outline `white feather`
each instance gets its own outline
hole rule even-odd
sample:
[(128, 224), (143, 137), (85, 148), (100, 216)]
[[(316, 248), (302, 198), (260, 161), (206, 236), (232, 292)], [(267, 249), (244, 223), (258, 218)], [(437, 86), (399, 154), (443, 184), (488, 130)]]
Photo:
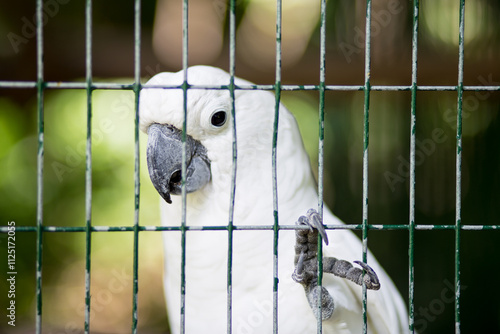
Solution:
[[(236, 90), (237, 170), (234, 225), (273, 225), (272, 156), (272, 141), (275, 98), (270, 92), (254, 90)], [(190, 226), (222, 226), (228, 224), (231, 184), (232, 156), (232, 122), (230, 118), (221, 129), (210, 126), (210, 116), (215, 110), (224, 109), (230, 116), (231, 102), (228, 90), (189, 89), (187, 105), (187, 133), (206, 146), (211, 163), (212, 180), (203, 188), (187, 196), (187, 209), (186, 224)], [(228, 231), (187, 231), (186, 236), (186, 258), (185, 323), (186, 333), (223, 333), (227, 331), (227, 277)], [(232, 333), (271, 333), (273, 328), (273, 231), (269, 230), (233, 231), (232, 272)], [(284, 106), (280, 105), (277, 155), (279, 224), (292, 225), (311, 208), (317, 208), (316, 186), (295, 120)], [(316, 320), (308, 303), (302, 286), (292, 280), (295, 238), (294, 230), (280, 230), (278, 242), (278, 327), (279, 333), (316, 333)], [(402, 333), (407, 327), (406, 308), (395, 286), (370, 252), (367, 261), (378, 275), (381, 282), (380, 291), (368, 291), (368, 333)], [(335, 310), (331, 318), (323, 322), (323, 333), (360, 333), (362, 329), (362, 288), (353, 283), (329, 274), (323, 274), (323, 284), (334, 298)], [(153, 123), (171, 124), (182, 130), (183, 116), (183, 95), (181, 89), (142, 89), (140, 105), (140, 125), (144, 131)], [(171, 331), (177, 334), (180, 330), (181, 232), (164, 232), (165, 268), (165, 291)], [(327, 232), (331, 245), (323, 247), (324, 255), (352, 261), (362, 259), (361, 241), (349, 230), (331, 230)], [(228, 85), (230, 79), (228, 73), (206, 65), (188, 68), (188, 83), (192, 85)], [(171, 206), (161, 199), (161, 217), (163, 225), (180, 226), (182, 207), (180, 197), (174, 197)], [(158, 74), (147, 84), (182, 85), (183, 72)], [(343, 224), (325, 206), (324, 224)], [(235, 79), (236, 85), (251, 84), (245, 80)]]

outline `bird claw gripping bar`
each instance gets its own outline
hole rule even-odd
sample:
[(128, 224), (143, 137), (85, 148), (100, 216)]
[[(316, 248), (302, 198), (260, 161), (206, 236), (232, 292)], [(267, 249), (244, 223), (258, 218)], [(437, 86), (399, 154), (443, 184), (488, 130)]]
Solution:
[[(328, 240), (324, 226), (323, 226), (321, 217), (315, 209), (309, 209), (306, 216), (300, 216), (296, 224), (300, 226), (308, 226), (310, 229), (297, 229), (296, 234), (295, 257), (294, 261), (295, 269), (292, 278), (298, 283), (302, 284), (305, 290), (307, 298), (312, 309), (317, 310), (320, 287), (318, 285), (318, 264), (317, 260), (318, 240), (318, 232), (328, 246)], [(345, 278), (359, 285), (365, 284), (368, 289), (376, 290), (380, 289), (380, 283), (377, 275), (372, 268), (363, 262), (355, 261), (362, 269), (353, 266), (350, 262), (332, 257), (323, 257), (323, 272), (332, 274), (339, 277)], [(330, 318), (334, 310), (334, 303), (332, 297), (326, 288), (321, 287), (321, 314), (322, 320), (326, 320)]]

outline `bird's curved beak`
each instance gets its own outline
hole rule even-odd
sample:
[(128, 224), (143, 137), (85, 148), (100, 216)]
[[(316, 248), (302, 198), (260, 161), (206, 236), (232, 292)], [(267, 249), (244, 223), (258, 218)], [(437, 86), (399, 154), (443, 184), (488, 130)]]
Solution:
[[(170, 194), (178, 195), (182, 193), (181, 187), (182, 181), (181, 170), (182, 172), (182, 131), (170, 125), (156, 124), (152, 124), (148, 130), (147, 159), (148, 169), (151, 180), (155, 188), (167, 203), (172, 203)], [(210, 181), (211, 176), (210, 167), (210, 161), (208, 158), (206, 149), (201, 143), (190, 136), (186, 134), (186, 189), (187, 193), (193, 192), (201, 188)]]

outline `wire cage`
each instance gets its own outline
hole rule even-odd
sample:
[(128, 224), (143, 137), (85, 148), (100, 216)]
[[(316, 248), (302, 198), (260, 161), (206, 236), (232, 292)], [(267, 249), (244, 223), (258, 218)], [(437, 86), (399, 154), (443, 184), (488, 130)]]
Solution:
[[(420, 289), (416, 281), (419, 269), (415, 264), (418, 253), (418, 242), (426, 237), (423, 233), (434, 233), (442, 230), (453, 233), (452, 248), (446, 250), (453, 253), (453, 278), (445, 282), (446, 294), (446, 305), (453, 309), (453, 322), (447, 324), (445, 328), (453, 327), (456, 333), (461, 333), (464, 315), (468, 319), (467, 312), (474, 314), (470, 309), (478, 306), (464, 305), (461, 291), (465, 291), (462, 277), (464, 252), (463, 237), (464, 233), (484, 233), (493, 236), (489, 238), (498, 238), (496, 230), (500, 229), (498, 222), (500, 214), (493, 202), (498, 200), (498, 193), (494, 193), (492, 201), (486, 206), (489, 211), (480, 217), (480, 221), (472, 221), (469, 215), (465, 224), (463, 214), (464, 187), (470, 187), (470, 177), (464, 178), (464, 151), (471, 149), (471, 145), (464, 145), (464, 124), (468, 115), (464, 117), (464, 111), (469, 113), (470, 108), (465, 104), (471, 101), (466, 99), (468, 93), (475, 93), (482, 97), (486, 95), (491, 96), (500, 90), (500, 84), (489, 77), (482, 85), (468, 85), (464, 83), (464, 74), (466, 51), (465, 35), (466, 25), (465, 12), (466, 6), (473, 5), (471, 1), (459, 0), (453, 1), (454, 6), (458, 6), (458, 16), (455, 20), (458, 26), (458, 33), (455, 37), (458, 50), (458, 60), (455, 74), (457, 78), (453, 84), (425, 85), (420, 84), (418, 62), (420, 53), (419, 44), (421, 20), (423, 1), (415, 0), (408, 5), (408, 13), (411, 17), (411, 32), (407, 35), (411, 36), (411, 67), (407, 69), (411, 79), (408, 84), (372, 84), (372, 42), (374, 35), (378, 35), (383, 25), (384, 19), (380, 19), (381, 11), (374, 10), (373, 6), (377, 4), (377, 0), (368, 0), (364, 1), (364, 30), (359, 33), (363, 40), (361, 45), (340, 43), (341, 52), (349, 57), (359, 55), (363, 59), (364, 68), (362, 72), (363, 82), (355, 84), (330, 84), (327, 79), (326, 71), (327, 53), (329, 46), (327, 38), (328, 8), (337, 6), (342, 1), (326, 0), (310, 1), (318, 7), (319, 15), (314, 46), (319, 50), (317, 80), (311, 84), (284, 84), (283, 76), (287, 67), (282, 65), (282, 34), (283, 6), (286, 1), (278, 0), (273, 4), (276, 11), (275, 21), (276, 27), (274, 39), (275, 56), (274, 61), (274, 79), (272, 84), (257, 84), (249, 86), (235, 86), (236, 64), (237, 27), (240, 23), (241, 7), (248, 6), (249, 1), (231, 0), (227, 2), (214, 0), (209, 5), (214, 8), (224, 7), (224, 17), (227, 21), (228, 46), (227, 51), (228, 69), (232, 79), (228, 85), (215, 87), (199, 87), (188, 84), (186, 76), (183, 85), (176, 87), (162, 87), (182, 90), (186, 99), (188, 89), (221, 89), (229, 91), (233, 102), (233, 114), (234, 112), (234, 94), (238, 89), (274, 91), (277, 107), (281, 101), (283, 96), (289, 92), (312, 92), (317, 95), (319, 101), (317, 110), (318, 130), (316, 137), (317, 160), (318, 198), (319, 212), (323, 207), (325, 190), (325, 170), (329, 167), (324, 157), (330, 153), (325, 150), (325, 142), (330, 134), (324, 129), (329, 125), (325, 120), (325, 113), (328, 95), (347, 92), (357, 94), (358, 105), (362, 110), (362, 115), (359, 119), (359, 138), (362, 142), (357, 153), (361, 158), (362, 168), (359, 179), (362, 188), (358, 207), (361, 211), (360, 220), (344, 226), (325, 226), (329, 229), (351, 229), (358, 232), (363, 242), (363, 253), (359, 255), (363, 262), (367, 260), (368, 239), (369, 231), (375, 241), (378, 235), (392, 231), (402, 231), (405, 235), (408, 255), (399, 256), (407, 261), (404, 266), (394, 270), (406, 272), (402, 277), (408, 282), (406, 287), (399, 287), (407, 299), (409, 315), (408, 324), (408, 333), (423, 332), (427, 329), (429, 323), (434, 321), (437, 313), (441, 314), (445, 304), (441, 298), (436, 302), (431, 301), (427, 308), (421, 306), (425, 301), (416, 302)], [(143, 17), (141, 6), (150, 6), (149, 1), (133, 0), (133, 7), (133, 28), (134, 44), (133, 51), (133, 82), (129, 83), (110, 81), (103, 81), (95, 78), (93, 69), (95, 49), (93, 27), (94, 6), (98, 3), (91, 0), (83, 1), (85, 17), (85, 81), (46, 81), (44, 57), (45, 52), (44, 31), (50, 11), (69, 3), (69, 1), (47, 1), (37, 0), (33, 25), (32, 38), (36, 43), (36, 80), (5, 80), (0, 78), (0, 89), (4, 92), (23, 89), (36, 91), (36, 171), (36, 224), (18, 224), (15, 216), (9, 216), (9, 212), (5, 213), (7, 221), (2, 222), (0, 229), (2, 233), (2, 249), (5, 249), (6, 259), (9, 250), (20, 253), (19, 249), (25, 247), (35, 251), (30, 255), (36, 266), (34, 280), (36, 282), (33, 296), (34, 302), (34, 327), (37, 333), (46, 332), (42, 319), (46, 308), (51, 308), (50, 304), (44, 302), (45, 284), (45, 250), (49, 243), (51, 234), (70, 232), (84, 237), (79, 241), (84, 249), (84, 293), (80, 299), (84, 302), (81, 310), (82, 322), (65, 328), (66, 332), (90, 332), (93, 315), (98, 310), (95, 305), (109, 297), (104, 292), (100, 295), (91, 293), (94, 272), (93, 263), (97, 256), (93, 254), (93, 246), (96, 237), (105, 238), (113, 232), (124, 232), (131, 236), (131, 261), (129, 269), (125, 275), (130, 279), (131, 285), (117, 286), (120, 273), (115, 275), (114, 289), (128, 289), (131, 297), (129, 312), (132, 332), (138, 333), (141, 314), (140, 309), (139, 286), (142, 278), (140, 274), (140, 253), (144, 243), (139, 242), (144, 234), (153, 233), (158, 235), (163, 231), (176, 231), (181, 233), (185, 245), (185, 235), (191, 231), (212, 230), (228, 231), (228, 251), (227, 264), (228, 268), (227, 287), (227, 333), (236, 332), (231, 310), (232, 294), (231, 288), (232, 240), (233, 233), (238, 230), (266, 229), (274, 234), (274, 249), (276, 253), (280, 230), (289, 230), (297, 228), (290, 222), (280, 222), (277, 204), (276, 165), (276, 154), (273, 155), (273, 177), (274, 195), (274, 224), (269, 226), (233, 226), (234, 191), (237, 186), (235, 181), (237, 152), (234, 148), (232, 153), (233, 161), (232, 181), (233, 196), (230, 201), (231, 207), (227, 225), (212, 227), (197, 227), (187, 226), (184, 218), (180, 225), (175, 227), (160, 226), (156, 224), (143, 223), (140, 218), (143, 205), (141, 201), (141, 185), (150, 181), (141, 179), (141, 155), (145, 154), (141, 148), (140, 141), (138, 105), (141, 91), (152, 87), (144, 84), (144, 70), (141, 66), (142, 38), (141, 21)], [(133, 201), (133, 211), (129, 211), (133, 216), (133, 225), (98, 225), (94, 224), (93, 209), (97, 201), (106, 200), (101, 196), (95, 198), (93, 186), (95, 175), (93, 171), (94, 155), (93, 148), (97, 139), (95, 125), (95, 96), (101, 91), (125, 91), (134, 96), (128, 101), (133, 110), (133, 127), (129, 128), (133, 134), (133, 145), (128, 148), (133, 149)], [(46, 114), (46, 101), (47, 91), (72, 90), (85, 92), (85, 119), (83, 120), (86, 134), (84, 143), (81, 147), (85, 178), (84, 187), (80, 188), (84, 193), (84, 224), (65, 222), (60, 225), (46, 223), (44, 211), (45, 196), (50, 196), (50, 183), (46, 181), (47, 167), (45, 152), (47, 146), (46, 129), (51, 127), (46, 120), (52, 116)], [(404, 140), (407, 154), (397, 167), (404, 165), (405, 171), (396, 173), (388, 172), (384, 173), (385, 180), (391, 188), (398, 183), (407, 183), (407, 202), (402, 203), (409, 209), (406, 221), (396, 221), (388, 223), (374, 218), (369, 218), (369, 172), (371, 167), (370, 144), (370, 120), (377, 116), (370, 115), (372, 98), (377, 92), (400, 93), (408, 94), (409, 100), (406, 110), (409, 122), (406, 123), (408, 136)], [(452, 222), (448, 218), (444, 224), (438, 220), (430, 224), (419, 218), (416, 209), (418, 179), (418, 169), (426, 155), (426, 141), (418, 138), (419, 111), (418, 104), (421, 100), (416, 98), (425, 92), (452, 95), (455, 102), (455, 110), (449, 114), (454, 132), (454, 177), (452, 197), (455, 205), (452, 211)], [(182, 69), (188, 69), (189, 61), (189, 12), (193, 2), (182, 0)], [(9, 258), (2, 273), (7, 278), (14, 278), (21, 283), (22, 265)], [(498, 145), (494, 144), (491, 158), (492, 174), (490, 178), (492, 186), (498, 186), (500, 173), (498, 157)], [(277, 325), (279, 284), (276, 278), (273, 282), (273, 305), (274, 333), (280, 333)], [(363, 287), (363, 314), (359, 316), (364, 320), (364, 333), (367, 333), (366, 300), (366, 287)], [(483, 327), (491, 332), (500, 332), (500, 323), (492, 321)], [(493, 124), (491, 128), (498, 130), (498, 110), (496, 110), (488, 124)], [(438, 143), (444, 136), (443, 132), (432, 131), (433, 144)], [(385, 12), (390, 14), (392, 9), (402, 5), (397, 1), (386, 1), (388, 8)], [(180, 315), (182, 332), (185, 319), (184, 312), (184, 294), (182, 294)], [(500, 317), (498, 306), (494, 306), (487, 315)], [(25, 42), (21, 39), (17, 39), (10, 34), (10, 40), (18, 47)], [(1, 298), (7, 298), (7, 307), (14, 298), (5, 293)], [(184, 279), (186, 263), (183, 258), (181, 275)], [(278, 126), (278, 114), (276, 111), (274, 128), (276, 134)], [(24, 234), (36, 235), (35, 239), (22, 239)], [(318, 320), (317, 327), (318, 334), (322, 332), (322, 323)], [(21, 294), (22, 287), (19, 282), (16, 287), (17, 295)], [(0, 328), (15, 330), (7, 324), (2, 323)], [(185, 280), (183, 279), (179, 288), (185, 292)], [(278, 265), (274, 264), (274, 277), (277, 277)], [(184, 188), (182, 199), (185, 207), (186, 193)], [(275, 135), (273, 145), (274, 153), (277, 145)], [(490, 135), (492, 143), (499, 137)], [(499, 273), (498, 269), (492, 268), (492, 274)], [(497, 69), (489, 69), (490, 73), (498, 73)], [(17, 243), (9, 237), (17, 237)], [(27, 240), (27, 244), (22, 244), (20, 240)], [(498, 296), (498, 292), (490, 292), (494, 296)], [(183, 168), (186, 168), (186, 162), (184, 157)], [(423, 266), (425, 261), (420, 260), (419, 264)], [(465, 329), (470, 329), (472, 325), (466, 325)], [(234, 122), (232, 126), (235, 132), (236, 126)], [(232, 145), (236, 147), (236, 137)], [(472, 262), (469, 257), (467, 266)], [(475, 284), (483, 285), (478, 280)], [(488, 3), (486, 7), (495, 6)], [(109, 127), (107, 123), (101, 127)], [(490, 256), (495, 259), (494, 252)], [(21, 38), (28, 39), (24, 34)], [(184, 122), (184, 132), (187, 127)], [(435, 266), (440, 263), (432, 262)], [(319, 257), (320, 265), (321, 269), (321, 257)], [(371, 231), (383, 231), (379, 233)], [(110, 284), (108, 290), (112, 290)], [(466, 168), (473, 168), (467, 165)]]

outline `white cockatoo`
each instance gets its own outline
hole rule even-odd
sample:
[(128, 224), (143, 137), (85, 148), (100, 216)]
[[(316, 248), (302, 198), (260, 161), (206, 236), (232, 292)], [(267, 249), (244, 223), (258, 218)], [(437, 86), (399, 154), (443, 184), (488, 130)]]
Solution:
[[(308, 225), (311, 229), (280, 230), (278, 240), (277, 328), (279, 333), (292, 334), (316, 333), (317, 296), (316, 253), (318, 229), (327, 245), (323, 247), (322, 333), (361, 333), (363, 326), (361, 281), (365, 281), (368, 288), (367, 297), (367, 321), (369, 333), (401, 333), (408, 328), (406, 307), (394, 284), (372, 255), (368, 252), (368, 266), (361, 262), (366, 274), (350, 264), (362, 257), (362, 242), (349, 230), (324, 230), (320, 216), (311, 208), (317, 208), (318, 198), (316, 185), (295, 119), (284, 106), (280, 104), (276, 159), (279, 225)], [(204, 89), (195, 88), (187, 90), (186, 179), (186, 226), (223, 226), (228, 224), (232, 186), (233, 125), (230, 92), (226, 89)], [(179, 334), (182, 320), (187, 333), (226, 333), (228, 324), (228, 230), (187, 230), (185, 237), (185, 297), (184, 320), (181, 319), (181, 231), (163, 231), (165, 266), (164, 287), (171, 332)], [(233, 221), (235, 226), (260, 225), (274, 225), (273, 203), (272, 151), (275, 98), (272, 93), (259, 90), (236, 90), (235, 99), (237, 166)], [(184, 114), (183, 89), (144, 88), (140, 96), (140, 127), (148, 136), (147, 160), (151, 180), (161, 196), (161, 221), (164, 226), (180, 226), (182, 218), (182, 199), (170, 196), (181, 194), (182, 131)], [(233, 230), (230, 316), (232, 333), (273, 333), (273, 296), (274, 230)], [(188, 67), (188, 84), (210, 86), (230, 85), (230, 75), (223, 70), (207, 66)], [(184, 72), (160, 73), (153, 77), (147, 84), (177, 86), (183, 85)], [(323, 224), (343, 224), (325, 207), (323, 213)], [(235, 85), (251, 85), (246, 81), (235, 77)]]

